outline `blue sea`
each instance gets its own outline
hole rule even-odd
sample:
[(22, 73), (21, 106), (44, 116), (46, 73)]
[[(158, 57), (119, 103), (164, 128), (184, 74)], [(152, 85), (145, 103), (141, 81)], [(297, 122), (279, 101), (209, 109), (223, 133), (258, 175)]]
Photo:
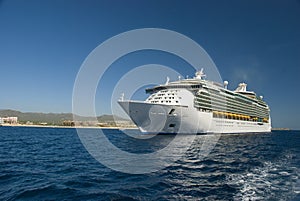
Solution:
[[(300, 131), (275, 131), (271, 133), (251, 134), (221, 135), (215, 146), (206, 157), (200, 157), (202, 142), (207, 136), (197, 135), (191, 146), (177, 161), (162, 169), (147, 174), (130, 174), (113, 170), (98, 162), (85, 148), (77, 134), (76, 129), (70, 128), (45, 128), (23, 127), (0, 127), (0, 200), (300, 200)], [(152, 139), (137, 139), (129, 137), (121, 131), (114, 129), (108, 129), (103, 131), (111, 143), (123, 150), (135, 153), (149, 153), (161, 149), (169, 144), (175, 137), (171, 135), (159, 135)], [(122, 168), (122, 160), (113, 162)], [(110, 150), (98, 154), (109, 155)], [(132, 132), (136, 135), (141, 135), (136, 131)], [(183, 140), (184, 136), (180, 136)]]

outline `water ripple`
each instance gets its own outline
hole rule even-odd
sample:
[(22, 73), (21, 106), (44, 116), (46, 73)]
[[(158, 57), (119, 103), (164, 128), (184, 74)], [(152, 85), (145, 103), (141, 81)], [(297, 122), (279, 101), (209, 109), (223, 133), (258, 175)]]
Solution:
[[(28, 128), (0, 127), (0, 134), (1, 138), (0, 145), (0, 200), (297, 200), (300, 195), (299, 154), (300, 132), (290, 131), (277, 132), (266, 134), (222, 135), (216, 146), (205, 158), (201, 151), (204, 136), (198, 136), (186, 154), (172, 165), (164, 169), (154, 173), (142, 175), (131, 175), (113, 171), (100, 164), (88, 154), (81, 143), (74, 129)], [(106, 130), (106, 134), (114, 144), (120, 146), (124, 150), (129, 150), (135, 153), (145, 153), (160, 149), (170, 141), (171, 136), (159, 136), (155, 140), (141, 141), (120, 135), (120, 130)]]

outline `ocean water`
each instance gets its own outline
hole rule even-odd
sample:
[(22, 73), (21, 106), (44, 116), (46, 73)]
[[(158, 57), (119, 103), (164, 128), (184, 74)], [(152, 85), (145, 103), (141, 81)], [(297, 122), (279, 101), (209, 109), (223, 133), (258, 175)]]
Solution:
[[(130, 174), (114, 171), (101, 164), (90, 155), (81, 142), (75, 129), (53, 128), (6, 127), (0, 127), (0, 200), (300, 200), (300, 131), (278, 131), (270, 133), (253, 134), (222, 135), (209, 155), (201, 158), (200, 142), (208, 136), (198, 135), (189, 149), (181, 158), (166, 168), (147, 174)], [(118, 130), (108, 129), (103, 131), (110, 141), (124, 151), (139, 153), (148, 153), (159, 150), (171, 142), (174, 137), (170, 135), (162, 136), (157, 136), (153, 139), (143, 140), (133, 140)]]

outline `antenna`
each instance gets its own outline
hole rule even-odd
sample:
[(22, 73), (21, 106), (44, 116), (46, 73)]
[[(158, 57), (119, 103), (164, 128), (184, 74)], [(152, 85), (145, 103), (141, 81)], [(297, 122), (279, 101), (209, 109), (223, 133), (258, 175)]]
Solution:
[(119, 101), (124, 101), (124, 97), (125, 95), (126, 94), (122, 93), (121, 94)]
[(168, 76), (165, 84), (166, 85), (168, 85), (170, 80)]
[(195, 75), (197, 77), (194, 77), (201, 80), (203, 76), (204, 78), (206, 76), (203, 71), (205, 69), (201, 68), (201, 70), (196, 72)]

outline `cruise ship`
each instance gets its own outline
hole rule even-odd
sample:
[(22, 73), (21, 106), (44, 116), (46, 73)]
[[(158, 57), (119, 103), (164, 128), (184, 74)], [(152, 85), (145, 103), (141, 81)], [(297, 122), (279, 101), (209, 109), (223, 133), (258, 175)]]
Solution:
[(255, 92), (251, 91), (247, 91), (247, 83), (240, 83), (234, 91), (227, 89), (228, 83), (226, 80), (223, 84), (212, 81), (206, 80), (202, 69), (196, 72), (193, 78), (181, 79), (171, 82), (168, 77), (166, 83), (146, 89), (146, 93), (150, 95), (145, 101), (131, 100), (124, 100), (124, 94), (118, 102), (119, 104), (143, 133), (184, 133), (188, 134), (197, 133), (228, 133), (271, 132), (271, 122), (269, 106), (264, 102), (262, 96), (257, 96)]

